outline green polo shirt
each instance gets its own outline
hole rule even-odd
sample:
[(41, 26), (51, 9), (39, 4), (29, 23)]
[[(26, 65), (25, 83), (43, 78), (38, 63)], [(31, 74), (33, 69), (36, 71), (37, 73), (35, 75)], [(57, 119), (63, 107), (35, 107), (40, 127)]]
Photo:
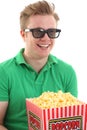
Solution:
[(7, 130), (28, 130), (27, 116), (26, 111), (26, 98), (36, 97), (42, 94), (42, 92), (47, 91), (52, 91), (56, 92), (60, 90), (61, 90), (64, 92), (72, 92), (70, 93), (77, 97), (78, 93), (77, 88), (77, 83), (76, 74), (72, 66), (64, 62), (52, 55), (50, 55), (46, 64), (40, 72), (41, 73), (37, 73), (30, 65), (26, 63), (22, 54), (24, 50), (25, 49), (21, 49), (21, 50), (15, 57), (8, 60), (0, 64), (0, 101), (7, 101), (9, 102), (8, 107), (4, 121), (4, 125), (9, 129)]

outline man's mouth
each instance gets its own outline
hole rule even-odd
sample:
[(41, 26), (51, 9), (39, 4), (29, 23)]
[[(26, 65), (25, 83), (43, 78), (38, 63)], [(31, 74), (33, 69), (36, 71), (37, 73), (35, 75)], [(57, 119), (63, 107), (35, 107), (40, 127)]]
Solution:
[(39, 47), (44, 48), (48, 48), (50, 44), (44, 44), (46, 45), (42, 44), (37, 44)]

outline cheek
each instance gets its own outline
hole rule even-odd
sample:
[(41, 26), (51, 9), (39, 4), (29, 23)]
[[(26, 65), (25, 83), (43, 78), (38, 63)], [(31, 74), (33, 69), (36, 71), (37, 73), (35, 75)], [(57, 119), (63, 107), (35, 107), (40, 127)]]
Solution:
[(36, 40), (35, 42), (34, 38), (30, 38), (32, 37), (28, 38), (27, 38), (26, 42), (26, 46), (30, 49), (34, 49), (36, 44)]
[(55, 40), (53, 38), (51, 41), (52, 47), (55, 43)]

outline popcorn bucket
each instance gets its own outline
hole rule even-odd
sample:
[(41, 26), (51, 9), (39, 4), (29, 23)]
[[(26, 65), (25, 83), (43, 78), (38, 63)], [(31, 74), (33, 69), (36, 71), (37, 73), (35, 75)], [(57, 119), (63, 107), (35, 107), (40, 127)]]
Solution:
[(84, 103), (79, 105), (75, 105), (62, 107), (55, 108), (43, 109), (39, 107), (30, 101), (28, 100), (30, 99), (26, 99), (26, 107), (27, 111), (28, 121), (29, 130), (87, 130), (87, 104)]

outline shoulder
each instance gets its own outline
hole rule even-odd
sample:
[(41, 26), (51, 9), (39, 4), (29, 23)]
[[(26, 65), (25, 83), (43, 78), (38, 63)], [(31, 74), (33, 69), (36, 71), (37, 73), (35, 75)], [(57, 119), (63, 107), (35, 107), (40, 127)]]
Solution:
[(15, 57), (11, 58), (0, 63), (0, 73), (4, 73), (5, 75), (6, 72), (10, 72), (10, 70), (14, 69), (15, 61)]
[(59, 72), (66, 72), (64, 73), (68, 72), (66, 73), (71, 72), (75, 72), (75, 71), (72, 65), (69, 63), (65, 61), (60, 59), (53, 55), (50, 55), (53, 60), (55, 61), (54, 68), (55, 69)]
[(53, 55), (50, 55), (50, 59), (54, 62), (56, 63), (56, 65), (63, 67), (71, 67), (72, 65), (65, 61), (60, 59)]
[(0, 67), (9, 67), (14, 63), (15, 57), (14, 57), (12, 58), (11, 58), (0, 63)]
[(11, 71), (15, 69), (17, 66), (18, 65), (20, 64), (20, 61), (22, 61), (21, 58), (22, 60), (21, 56), (22, 58), (22, 53), (23, 49), (22, 49), (17, 53), (19, 54), (17, 54), (13, 57), (6, 60), (0, 63), (0, 72), (1, 70), (1, 69), (5, 71), (10, 71), (11, 69)]

